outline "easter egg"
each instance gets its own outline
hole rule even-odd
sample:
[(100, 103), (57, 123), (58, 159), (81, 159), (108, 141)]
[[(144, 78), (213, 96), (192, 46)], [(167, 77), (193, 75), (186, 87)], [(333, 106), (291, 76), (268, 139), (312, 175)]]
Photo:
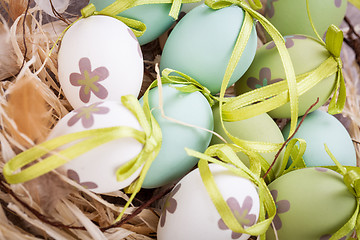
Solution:
[[(234, 122), (228, 122), (224, 121), (224, 125), (226, 129), (231, 135), (243, 140), (260, 142), (279, 143), (283, 143), (284, 139), (280, 130), (278, 126), (268, 114), (265, 113), (248, 119)], [(218, 105), (213, 106), (214, 125), (214, 131), (222, 136), (228, 143), (232, 142), (230, 138), (226, 135), (221, 124), (219, 113), (219, 109)], [(260, 153), (270, 165), (271, 165), (277, 152), (271, 152), (269, 153)], [(282, 151), (277, 159), (273, 168), (276, 174), (280, 168), (283, 156), (283, 152)], [(245, 165), (249, 166), (249, 159), (244, 153), (238, 152), (237, 154), (240, 159), (245, 163)], [(214, 135), (213, 136), (210, 145), (218, 144), (223, 143), (221, 139)]]
[[(159, 124), (162, 132), (162, 143), (160, 151), (151, 166), (146, 176), (142, 188), (155, 188), (169, 183), (183, 176), (191, 170), (197, 163), (198, 159), (187, 155), (185, 148), (201, 152), (205, 151), (209, 144), (211, 139), (211, 133), (201, 129), (189, 126), (185, 126), (181, 123), (172, 121), (163, 117), (159, 107), (159, 92), (158, 88), (152, 88), (149, 93), (149, 103), (152, 113)], [(164, 110), (166, 116), (181, 122), (210, 130), (213, 130), (213, 118), (211, 108), (205, 97), (199, 92), (189, 93), (185, 93), (175, 89), (175, 85), (171, 85), (165, 84), (162, 90)]]
[(357, 202), (356, 198), (349, 191), (343, 180), (343, 176), (331, 170), (323, 168), (306, 168), (287, 173), (269, 184), (269, 189), (274, 199), (277, 209), (277, 213), (273, 221), (273, 223), (277, 232), (278, 238), (275, 238), (273, 228), (268, 228), (266, 239), (273, 240), (278, 239), (305, 240), (318, 240), (329, 239), (324, 237), (334, 234), (338, 230), (348, 221), (355, 211)]
[[(285, 79), (285, 74), (279, 54), (275, 46), (274, 42), (269, 42), (256, 51), (256, 55), (252, 64), (248, 70), (240, 80), (235, 83), (235, 91), (237, 95), (247, 92), (281, 81)], [(330, 54), (324, 46), (312, 38), (302, 35), (295, 35), (291, 36), (285, 36), (285, 43), (288, 50), (297, 76), (306, 73), (315, 69), (331, 56)], [(335, 84), (336, 74), (333, 75), (324, 79), (299, 97), (299, 116), (302, 116), (310, 106), (316, 102), (319, 97), (319, 101), (311, 111), (315, 110), (325, 103), (330, 97)], [(273, 118), (290, 118), (290, 104), (287, 103), (267, 113)]]
[[(232, 6), (217, 10), (214, 10), (203, 4), (192, 10), (182, 18), (172, 31), (164, 47), (159, 69), (172, 68), (188, 75), (210, 90), (213, 95), (220, 91), (223, 77), (243, 22), (244, 16), (244, 11), (240, 7)], [(250, 65), (255, 55), (257, 43), (257, 39), (255, 27), (253, 27), (250, 37), (239, 62), (230, 80), (229, 85), (230, 86), (241, 77)]]
[[(218, 240), (233, 239), (244, 240), (249, 238), (249, 235), (235, 232), (229, 229), (225, 224), (210, 198), (203, 183), (198, 169), (197, 168), (183, 178), (175, 187), (169, 195), (164, 205), (157, 230), (157, 236), (159, 240), (174, 240), (195, 239)], [(247, 179), (237, 176), (222, 166), (211, 164), (209, 166), (217, 186), (234, 215), (244, 228), (251, 226), (256, 223), (259, 215), (259, 196), (253, 183)]]
[[(142, 149), (143, 145), (136, 140), (128, 137), (111, 141), (93, 149), (83, 154), (71, 161), (67, 163), (62, 167), (69, 178), (77, 182), (81, 185), (96, 193), (106, 193), (121, 189), (126, 187), (137, 178), (140, 173), (141, 169), (138, 170), (126, 180), (118, 182), (116, 176), (116, 170), (121, 166), (138, 155)], [(108, 101), (106, 102), (99, 102), (87, 105), (72, 111), (62, 118), (52, 130), (48, 138), (49, 140), (63, 135), (87, 130), (119, 126), (127, 126), (142, 131), (142, 129), (134, 115), (119, 102)]]
[[(308, 167), (323, 166), (330, 166), (335, 164), (325, 150), (324, 144), (326, 144), (335, 157), (342, 165), (349, 166), (356, 166), (356, 152), (351, 138), (345, 127), (333, 116), (325, 112), (317, 110), (310, 114), (307, 115), (301, 126), (294, 136), (296, 138), (300, 138), (305, 140), (307, 144), (306, 150), (303, 156), (304, 161)], [(287, 124), (282, 131), (285, 137), (289, 134), (290, 124)]]
[[(265, 16), (279, 31), (283, 35), (302, 34), (317, 37), (313, 30), (309, 19), (305, 0), (298, 1), (288, 0), (268, 0), (265, 9)], [(339, 26), (345, 16), (347, 4), (347, 0), (312, 0), (308, 2), (312, 20), (319, 35), (323, 37), (329, 26), (332, 24)]]
[(130, 94), (138, 96), (142, 83), (143, 77), (143, 59), (140, 47), (138, 42), (132, 31), (123, 22), (111, 17), (98, 15), (82, 19), (73, 24), (66, 32), (62, 40), (58, 56), (58, 73), (61, 86), (67, 99), (74, 108), (104, 100), (120, 101), (121, 96)]
[[(117, 15), (125, 17), (143, 22), (146, 26), (146, 30), (144, 34), (138, 38), (140, 45), (143, 45), (152, 41), (156, 39), (172, 26), (175, 21), (169, 14), (171, 7), (171, 3), (165, 4), (147, 4), (133, 7), (122, 12)], [(99, 11), (116, 1), (114, 0), (90, 0), (90, 3), (93, 3)]]

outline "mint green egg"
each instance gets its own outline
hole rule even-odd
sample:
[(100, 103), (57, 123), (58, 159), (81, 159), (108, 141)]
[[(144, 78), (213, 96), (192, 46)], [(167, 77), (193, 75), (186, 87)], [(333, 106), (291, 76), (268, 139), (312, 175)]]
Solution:
[[(284, 139), (282, 134), (279, 128), (272, 118), (267, 114), (266, 113), (247, 119), (234, 122), (228, 122), (224, 121), (224, 125), (229, 133), (234, 136), (238, 138), (243, 140), (260, 142), (279, 143), (283, 143)], [(219, 114), (219, 109), (218, 105), (213, 106), (214, 126), (214, 131), (224, 138), (228, 143), (232, 143), (231, 139), (228, 137), (222, 127)], [(271, 165), (277, 152), (271, 152), (269, 153), (260, 153), (270, 165)], [(283, 152), (281, 152), (273, 168), (276, 175), (279, 171), (283, 158)], [(237, 154), (240, 159), (245, 163), (245, 165), (249, 166), (249, 158), (243, 153), (239, 152)], [(219, 144), (224, 143), (219, 137), (213, 135), (210, 145)]]
[[(355, 149), (351, 138), (342, 123), (333, 116), (325, 112), (317, 110), (307, 116), (294, 137), (303, 139), (307, 142), (307, 147), (305, 152), (303, 158), (307, 166), (311, 167), (320, 166), (333, 166), (335, 164), (325, 150), (324, 145), (325, 143), (337, 160), (344, 166), (356, 166), (357, 161)], [(290, 127), (290, 124), (287, 124), (282, 131), (284, 136), (288, 136)]]
[(324, 168), (306, 168), (290, 172), (278, 178), (268, 186), (277, 207), (277, 213), (273, 221), (273, 223), (277, 231), (278, 238), (276, 238), (272, 227), (269, 227), (266, 236), (267, 240), (283, 239), (286, 240), (323, 240), (327, 239), (344, 225), (351, 217), (355, 211), (357, 203), (356, 197), (351, 194), (343, 180), (343, 176), (331, 170)]
[[(171, 3), (167, 4), (150, 4), (137, 6), (124, 11), (117, 15), (141, 21), (145, 24), (147, 28), (145, 32), (142, 36), (138, 38), (140, 45), (143, 45), (152, 41), (156, 39), (172, 26), (175, 21), (169, 14), (171, 7)], [(99, 11), (116, 1), (114, 0), (90, 0), (90, 3), (93, 3), (98, 11)]]
[[(200, 129), (182, 125), (178, 123), (168, 120), (162, 117), (159, 107), (159, 97), (158, 88), (150, 89), (149, 96), (149, 105), (155, 118), (158, 122), (162, 131), (162, 143), (160, 151), (158, 155), (152, 164), (147, 174), (142, 188), (153, 188), (165, 185), (184, 176), (189, 171), (197, 164), (198, 159), (187, 155), (184, 148), (188, 148), (196, 151), (203, 152), (206, 150), (210, 142), (212, 135), (211, 133)], [(163, 85), (163, 102), (165, 115), (182, 122), (213, 131), (213, 117), (210, 105), (202, 93), (198, 92), (190, 93), (181, 92), (170, 85)]]
[[(313, 30), (310, 23), (306, 7), (306, 0), (268, 0), (265, 9), (265, 16), (279, 31), (283, 35), (303, 34), (315, 37), (317, 37)], [(329, 27), (332, 24), (339, 26), (345, 16), (347, 5), (347, 0), (311, 0), (309, 3), (310, 12), (316, 29), (322, 38)]]
[[(160, 65), (161, 70), (168, 68), (174, 69), (189, 75), (211, 91), (213, 95), (220, 91), (223, 78), (238, 35), (240, 31), (244, 17), (244, 10), (237, 6), (232, 6), (217, 10), (214, 10), (203, 4), (192, 10), (182, 18), (172, 31), (165, 44), (162, 55)], [(257, 44), (257, 39), (255, 27), (253, 27), (249, 40), (238, 64), (231, 78), (229, 85), (231, 85), (241, 77), (250, 65), (255, 55)]]
[[(286, 78), (280, 56), (275, 46), (274, 41), (266, 44), (257, 50), (253, 63), (240, 80), (236, 82), (235, 87), (236, 96), (283, 80)], [(313, 38), (302, 35), (293, 35), (291, 36), (285, 36), (285, 43), (292, 61), (295, 73), (297, 76), (306, 73), (315, 69), (331, 56), (327, 49), (323, 45)], [(319, 98), (319, 102), (311, 109), (314, 111), (325, 103), (330, 97), (335, 85), (336, 77), (336, 73), (321, 81), (299, 97), (299, 116), (304, 115), (308, 108)], [(273, 118), (290, 118), (291, 114), (290, 109), (290, 104), (287, 103), (267, 113)]]

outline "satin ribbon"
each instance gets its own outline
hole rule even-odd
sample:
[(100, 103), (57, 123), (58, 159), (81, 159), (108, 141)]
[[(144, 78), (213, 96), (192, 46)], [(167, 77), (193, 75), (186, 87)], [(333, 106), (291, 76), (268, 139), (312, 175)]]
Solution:
[[(186, 151), (189, 155), (200, 159), (198, 165), (200, 174), (205, 187), (209, 196), (225, 224), (233, 231), (235, 232), (247, 234), (254, 236), (261, 235), (261, 239), (265, 239), (265, 233), (270, 225), (276, 213), (276, 208), (275, 203), (265, 182), (260, 176), (259, 171), (255, 173), (247, 168), (237, 156), (233, 148), (234, 146), (227, 144), (220, 144), (209, 147), (204, 153), (197, 152), (186, 148)], [(208, 165), (209, 162), (221, 165), (240, 177), (248, 179), (256, 185), (260, 200), (260, 210), (259, 219), (257, 223), (245, 229), (241, 225), (236, 218), (227, 204), (216, 184), (216, 183)]]
[[(93, 149), (106, 143), (117, 139), (130, 137), (135, 139), (144, 145), (140, 153), (134, 158), (125, 164), (119, 167), (116, 173), (117, 180), (122, 181), (131, 176), (137, 169), (142, 168), (139, 178), (131, 185), (132, 191), (132, 195), (117, 220), (119, 220), (137, 193), (140, 189), (150, 165), (156, 157), (161, 147), (162, 136), (160, 127), (151, 113), (149, 108), (147, 94), (144, 98), (144, 106), (142, 107), (136, 98), (132, 95), (122, 96), (121, 100), (123, 105), (133, 113), (144, 131), (140, 131), (130, 127), (122, 126), (90, 130), (64, 135), (50, 140), (35, 146), (19, 154), (5, 164), (3, 168), (3, 174), (7, 182), (11, 184), (22, 183), (38, 177), (51, 171), (63, 165), (81, 155)], [(29, 164), (32, 166), (21, 169)], [(59, 148), (67, 146), (64, 150)], [(38, 160), (43, 156), (44, 160)], [(69, 147), (68, 144), (74, 144)]]

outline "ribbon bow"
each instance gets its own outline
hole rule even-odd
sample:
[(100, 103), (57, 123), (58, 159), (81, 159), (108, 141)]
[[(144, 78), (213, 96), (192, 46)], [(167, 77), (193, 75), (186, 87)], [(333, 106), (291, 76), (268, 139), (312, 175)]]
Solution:
[[(276, 213), (276, 206), (269, 190), (266, 184), (259, 174), (253, 172), (247, 168), (237, 156), (232, 145), (226, 144), (220, 144), (209, 147), (203, 154), (192, 150), (186, 149), (187, 153), (191, 156), (199, 158), (198, 168), (203, 182), (208, 194), (221, 217), (226, 225), (234, 232), (243, 233), (255, 236), (261, 235), (261, 239), (265, 239), (265, 233), (270, 225)], [(226, 168), (233, 173), (239, 176), (250, 180), (257, 186), (260, 200), (260, 211), (258, 223), (245, 229), (241, 225), (233, 214), (223, 197), (215, 182), (214, 178), (209, 168), (208, 162), (218, 164)], [(217, 160), (215, 157), (219, 158), (221, 161)]]
[[(117, 181), (121, 181), (126, 179), (142, 166), (142, 170), (138, 179), (132, 183), (131, 188), (133, 193), (117, 220), (119, 220), (141, 187), (149, 167), (160, 151), (162, 136), (160, 127), (150, 112), (147, 95), (144, 99), (144, 106), (142, 107), (136, 98), (130, 94), (126, 96), (122, 96), (121, 100), (124, 106), (130, 110), (135, 116), (143, 129), (143, 132), (130, 127), (124, 126), (113, 127), (83, 131), (61, 136), (50, 140), (35, 146), (19, 154), (5, 164), (3, 168), (3, 173), (7, 183), (14, 184), (25, 182), (38, 177), (51, 171), (63, 165), (88, 151), (108, 142), (121, 138), (130, 137), (135, 139), (144, 145), (142, 151), (134, 158), (120, 167), (116, 172)], [(44, 158), (42, 161), (35, 162), (40, 158), (58, 149), (72, 143), (71, 146), (59, 151), (52, 155)], [(29, 164), (33, 164), (25, 169), (20, 169)]]

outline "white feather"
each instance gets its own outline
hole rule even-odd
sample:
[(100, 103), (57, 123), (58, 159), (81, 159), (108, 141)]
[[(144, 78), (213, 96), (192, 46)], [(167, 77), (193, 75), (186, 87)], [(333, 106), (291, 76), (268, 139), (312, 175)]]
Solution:
[[(55, 10), (59, 13), (63, 13), (68, 8), (70, 0), (52, 0), (52, 4), (53, 4)], [(35, 1), (40, 8), (49, 15), (55, 17), (53, 13), (52, 8), (50, 2), (50, 0), (35, 0)]]

